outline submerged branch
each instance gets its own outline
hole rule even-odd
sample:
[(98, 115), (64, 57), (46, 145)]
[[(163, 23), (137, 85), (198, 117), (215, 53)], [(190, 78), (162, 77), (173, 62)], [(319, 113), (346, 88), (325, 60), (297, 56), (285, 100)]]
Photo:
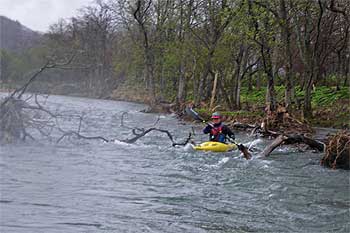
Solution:
[(109, 140), (101, 136), (85, 136), (75, 131), (69, 131), (67, 132), (66, 132), (57, 140), (57, 144), (58, 143), (64, 138), (68, 136), (75, 136), (79, 139), (96, 140), (103, 140), (105, 142), (109, 142)]
[[(167, 130), (155, 128), (150, 128), (146, 130), (141, 129), (137, 128), (133, 129), (133, 134), (136, 135), (136, 136), (130, 139), (121, 140), (122, 142), (129, 143), (133, 143), (137, 141), (140, 138), (144, 136), (152, 131), (157, 131), (166, 134), (173, 144), (175, 143), (173, 137), (169, 131)], [(142, 133), (136, 133), (136, 130), (142, 130)]]

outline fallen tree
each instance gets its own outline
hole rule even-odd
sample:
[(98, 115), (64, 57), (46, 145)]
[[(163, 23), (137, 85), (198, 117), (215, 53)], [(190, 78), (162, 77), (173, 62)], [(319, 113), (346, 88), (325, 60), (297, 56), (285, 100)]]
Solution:
[(264, 157), (268, 157), (277, 147), (284, 145), (301, 145), (299, 144), (307, 145), (309, 149), (325, 153), (320, 164), (335, 169), (339, 168), (349, 170), (350, 168), (349, 162), (350, 158), (350, 133), (343, 131), (329, 138), (324, 138), (316, 140), (311, 137), (313, 130), (309, 125), (297, 119), (288, 113), (287, 109), (280, 105), (275, 112), (268, 112), (266, 117), (258, 124), (250, 124), (238, 122), (231, 122), (230, 127), (231, 127), (237, 130), (249, 131), (250, 136), (261, 137), (266, 137), (274, 140), (264, 148), (264, 150), (259, 154)]
[[(81, 127), (83, 119), (82, 115), (76, 115), (80, 120), (77, 130), (64, 130), (59, 127), (57, 119), (64, 116), (58, 113), (54, 113), (44, 108), (39, 102), (36, 94), (30, 96), (24, 100), (24, 95), (30, 84), (36, 80), (39, 75), (46, 69), (59, 68), (63, 67), (71, 62), (74, 56), (63, 62), (59, 63), (53, 61), (49, 61), (42, 67), (21, 87), (15, 90), (0, 103), (0, 142), (9, 143), (16, 140), (24, 140), (27, 138), (35, 139), (27, 130), (29, 126), (35, 129), (48, 138), (55, 127), (63, 134), (57, 140), (58, 143), (67, 137), (75, 137), (79, 139), (94, 140), (101, 140), (105, 142), (110, 142), (111, 140), (101, 136), (87, 136), (81, 134)], [(307, 145), (312, 149), (319, 151), (326, 150), (326, 154), (320, 164), (333, 168), (338, 168), (349, 169), (349, 148), (350, 138), (349, 133), (341, 133), (330, 139), (326, 148), (323, 143), (301, 133), (287, 133), (285, 132), (299, 131), (311, 133), (312, 129), (294, 118), (283, 108), (279, 108), (276, 113), (271, 113), (265, 118), (261, 124), (244, 124), (236, 122), (231, 125), (236, 129), (251, 130), (250, 135), (257, 135), (275, 138), (275, 140), (262, 151), (262, 155), (266, 157), (270, 155), (274, 149), (281, 145), (299, 144), (302, 143)], [(159, 132), (165, 134), (170, 139), (172, 146), (185, 145), (191, 141), (192, 137), (191, 132), (185, 142), (176, 142), (172, 134), (167, 130), (155, 127), (161, 118), (159, 116), (154, 124), (148, 128), (128, 127), (135, 137), (119, 140), (126, 143), (134, 143), (151, 132)], [(250, 159), (251, 155), (246, 147), (241, 144), (237, 147), (243, 154), (246, 159)], [(121, 126), (125, 127), (123, 120), (127, 113), (123, 113), (121, 119)], [(44, 113), (47, 117), (41, 118), (37, 116)], [(34, 98), (31, 104), (28, 101)], [(202, 122), (206, 122), (203, 119), (199, 118)], [(292, 130), (287, 130), (286, 125)]]
[[(75, 53), (68, 58), (58, 61), (49, 58), (46, 63), (32, 75), (30, 79), (22, 86), (16, 89), (8, 96), (3, 99), (0, 105), (0, 143), (10, 143), (17, 140), (24, 140), (28, 137), (34, 140), (34, 138), (27, 130), (27, 128), (32, 127), (44, 135), (47, 135), (51, 128), (52, 124), (35, 119), (34, 115), (38, 115), (39, 113), (44, 113), (51, 117), (56, 117), (56, 114), (50, 112), (42, 107), (37, 98), (37, 95), (30, 95), (27, 99), (23, 99), (24, 94), (28, 88), (39, 76), (45, 70), (57, 68), (62, 68), (74, 61)], [(35, 98), (35, 102), (29, 105), (29, 100), (34, 96)], [(27, 110), (37, 112), (32, 114)], [(47, 132), (45, 132), (45, 126), (47, 126)]]
[(350, 133), (345, 131), (341, 131), (334, 135), (329, 137), (326, 144), (314, 139), (300, 135), (280, 135), (270, 144), (262, 151), (261, 155), (265, 157), (269, 156), (273, 150), (279, 146), (284, 145), (297, 144), (302, 143), (307, 145), (311, 148), (319, 152), (326, 152), (322, 158), (320, 164), (324, 166), (329, 167), (333, 169), (341, 169), (350, 170)]
[[(191, 140), (191, 132), (188, 138), (183, 142), (176, 142), (172, 134), (167, 130), (154, 127), (159, 122), (160, 118), (159, 116), (151, 127), (147, 129), (136, 127), (133, 128), (125, 126), (123, 121), (128, 112), (123, 112), (121, 118), (121, 127), (126, 127), (130, 129), (134, 137), (126, 139), (108, 139), (102, 136), (89, 136), (81, 134), (81, 128), (84, 116), (79, 114), (69, 115), (63, 115), (58, 113), (54, 113), (44, 108), (37, 98), (38, 94), (33, 94), (28, 97), (29, 98), (23, 99), (25, 93), (30, 84), (34, 82), (41, 72), (47, 69), (60, 67), (70, 63), (71, 59), (69, 61), (59, 64), (48, 62), (36, 72), (33, 75), (23, 86), (15, 90), (1, 102), (0, 109), (0, 143), (10, 143), (18, 140), (23, 141), (28, 137), (35, 141), (35, 138), (28, 132), (28, 128), (33, 128), (39, 131), (41, 135), (49, 137), (53, 127), (63, 134), (56, 140), (57, 144), (66, 138), (74, 137), (78, 139), (93, 140), (100, 140), (107, 142), (118, 140), (127, 143), (134, 143), (141, 138), (145, 136), (152, 131), (166, 134), (172, 143), (172, 146), (185, 145)], [(58, 118), (66, 118), (70, 118), (74, 117), (79, 118), (79, 123), (76, 130), (65, 130), (60, 127), (58, 122)], [(34, 103), (29, 104), (28, 101), (34, 98)], [(45, 113), (45, 117), (40, 116)]]
[(308, 137), (298, 134), (294, 134), (296, 135), (279, 135), (272, 143), (265, 147), (261, 154), (262, 156), (267, 157), (270, 155), (273, 150), (279, 146), (283, 145), (298, 144), (302, 143), (307, 145), (312, 149), (314, 149), (318, 151), (323, 152), (325, 148), (325, 146), (323, 143)]

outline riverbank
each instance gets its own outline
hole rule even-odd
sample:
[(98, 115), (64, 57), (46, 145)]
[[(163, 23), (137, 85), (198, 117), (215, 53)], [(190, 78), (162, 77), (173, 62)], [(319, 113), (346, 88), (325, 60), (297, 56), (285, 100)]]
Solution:
[[(313, 127), (322, 127), (340, 129), (350, 129), (350, 97), (349, 88), (342, 87), (339, 91), (332, 87), (321, 87), (317, 87), (314, 91), (312, 96), (313, 118), (304, 118), (301, 104), (298, 108), (292, 109), (291, 113), (295, 119)], [(248, 90), (247, 88), (242, 88), (241, 99), (241, 110), (230, 111), (221, 102), (216, 101), (215, 110), (220, 111), (224, 116), (227, 121), (232, 122), (236, 121), (247, 124), (260, 124), (265, 116), (264, 108), (266, 91), (265, 88)], [(106, 93), (104, 99), (99, 96), (91, 96), (91, 93), (86, 92), (67, 94), (66, 95), (71, 96), (90, 97), (94, 98), (133, 102), (145, 104), (150, 104), (150, 99), (146, 89), (136, 85), (121, 85), (110, 94)], [(202, 102), (201, 105), (196, 107), (196, 111), (200, 113), (204, 117), (209, 119), (211, 112), (208, 103)], [(281, 85), (276, 87), (277, 100), (283, 101), (284, 89)], [(151, 110), (154, 112), (171, 111), (171, 104), (165, 104), (167, 109), (160, 107)], [(303, 97), (303, 92), (297, 88), (296, 91), (296, 98), (299, 102)], [(163, 98), (169, 103), (173, 102), (174, 97), (166, 96)], [(12, 90), (4, 87), (0, 89), (1, 92), (8, 92)], [(52, 94), (63, 94), (54, 92)]]
[[(313, 127), (323, 127), (339, 129), (350, 129), (350, 101), (349, 103), (350, 96), (349, 89), (344, 87), (339, 90), (331, 87), (319, 87), (314, 90), (312, 97), (313, 117), (309, 118), (305, 118), (302, 113), (302, 108), (301, 104), (298, 108), (292, 109), (291, 113), (295, 119)], [(230, 111), (223, 105), (217, 101), (215, 109), (223, 114), (226, 120), (231, 122), (236, 121), (248, 124), (260, 124), (265, 116), (264, 107), (266, 90), (262, 88), (259, 90), (256, 89), (250, 90), (243, 88), (241, 97), (242, 109), (235, 111)], [(114, 91), (109, 98), (116, 100), (129, 101), (148, 104), (150, 99), (146, 91), (146, 90), (136, 87), (138, 86), (122, 86)], [(208, 119), (212, 111), (209, 108), (208, 103), (202, 102), (201, 105), (196, 107), (196, 110), (204, 117)], [(279, 100), (283, 100), (284, 91), (283, 87), (276, 87), (277, 99)], [(296, 88), (296, 99), (300, 101), (303, 97), (303, 92)], [(166, 101), (172, 102), (170, 99)]]
[[(317, 143), (317, 151), (324, 151), (324, 144), (318, 142), (313, 139), (315, 136), (315, 130), (308, 124), (297, 119), (287, 112), (285, 108), (280, 106), (276, 112), (269, 113), (262, 116), (245, 114), (241, 116), (247, 121), (251, 121), (245, 124), (241, 119), (240, 123), (238, 115), (239, 114), (233, 115), (226, 111), (221, 111), (225, 118), (224, 120), (230, 128), (238, 130), (248, 130), (250, 135), (261, 135), (261, 136), (275, 139), (270, 145), (265, 148), (262, 154), (266, 157), (279, 145), (283, 143), (291, 144), (298, 143), (304, 143), (314, 149)], [(349, 169), (349, 158), (343, 150), (350, 151), (348, 147), (349, 143), (350, 135), (349, 131), (338, 131), (332, 138), (327, 134), (325, 138), (319, 139), (327, 144), (327, 151), (326, 155), (322, 160), (322, 164), (332, 168), (340, 168)], [(210, 112), (207, 110), (202, 108), (202, 112), (199, 114), (204, 118), (210, 120)], [(186, 114), (180, 114), (184, 111), (177, 111), (178, 115), (183, 119), (192, 119)], [(2, 122), (15, 121), (16, 116), (22, 114), (16, 114), (13, 116), (7, 116), (9, 119)], [(16, 106), (18, 105), (5, 104), (2, 111), (7, 112), (11, 112), (7, 110), (8, 106)], [(154, 111), (160, 111), (158, 106), (163, 106), (163, 104), (159, 104), (155, 107), (150, 107)], [(184, 109), (186, 105), (183, 105), (177, 109)], [(252, 117), (255, 117), (255, 122), (252, 124)], [(90, 102), (93, 102), (93, 99), (86, 99)], [(26, 125), (22, 123), (18, 124), (14, 125)], [(106, 111), (111, 111), (114, 109), (109, 109)], [(125, 99), (118, 99), (121, 100), (131, 100)], [(112, 103), (115, 101), (107, 101)], [(331, 149), (336, 147), (336, 150)], [(20, 112), (22, 109), (16, 111)], [(151, 112), (147, 110), (144, 112)]]

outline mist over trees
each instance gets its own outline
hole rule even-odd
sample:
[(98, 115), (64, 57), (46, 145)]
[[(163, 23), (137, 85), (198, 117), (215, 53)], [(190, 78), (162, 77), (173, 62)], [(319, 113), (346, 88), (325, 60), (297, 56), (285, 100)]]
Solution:
[[(26, 73), (49, 58), (62, 59), (72, 54), (77, 54), (74, 62), (67, 69), (45, 73), (38, 89), (56, 91), (72, 88), (72, 92), (83, 91), (86, 95), (98, 97), (108, 97), (116, 88), (132, 86), (147, 92), (151, 105), (164, 101), (175, 103), (179, 106), (185, 102), (192, 101), (196, 104), (211, 101), (215, 76), (217, 80), (215, 99), (230, 110), (242, 109), (242, 91), (248, 92), (252, 90), (266, 89), (266, 110), (275, 111), (278, 103), (283, 103), (287, 108), (302, 107), (305, 116), (312, 115), (312, 91), (319, 86), (333, 86), (336, 90), (349, 85), (350, 44), (349, 39), (350, 1), (344, 0), (150, 0), (101, 0), (81, 9), (77, 15), (69, 19), (63, 19), (51, 26), (49, 32), (43, 35), (39, 44), (20, 54), (1, 50), (1, 81), (3, 85), (11, 86), (23, 83)], [(285, 93), (282, 97), (276, 95), (276, 87), (282, 87)]]
[(0, 49), (5, 49), (9, 51), (15, 52), (19, 52), (24, 49), (29, 48), (37, 44), (40, 38), (40, 34), (22, 25), (18, 21), (14, 21), (4, 16), (0, 16)]

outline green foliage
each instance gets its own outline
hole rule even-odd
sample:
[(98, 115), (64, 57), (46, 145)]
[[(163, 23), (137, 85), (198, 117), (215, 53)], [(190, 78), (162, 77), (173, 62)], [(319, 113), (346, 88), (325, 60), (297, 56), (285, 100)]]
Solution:
[[(312, 105), (315, 107), (325, 107), (330, 106), (334, 104), (339, 100), (350, 100), (350, 91), (348, 87), (341, 87), (339, 91), (336, 90), (336, 87), (319, 86), (314, 89), (312, 93)], [(242, 101), (253, 104), (264, 105), (265, 101), (266, 91), (266, 87), (263, 87), (259, 90), (253, 88), (253, 90), (249, 92), (247, 87), (242, 87), (241, 97)], [(279, 102), (282, 102), (285, 94), (285, 86), (275, 86), (276, 95)], [(302, 91), (300, 87), (297, 86), (295, 89), (295, 94), (296, 98), (303, 99), (304, 97), (304, 91)]]
[[(286, 1), (286, 20), (282, 20), (282, 1), (276, 0), (204, 1), (151, 1), (147, 12), (139, 11), (142, 21), (135, 20), (132, 7), (135, 1), (119, 1), (116, 5), (111, 1), (97, 1), (81, 11), (78, 16), (68, 20), (63, 20), (52, 26), (50, 32), (44, 35), (40, 46), (18, 54), (0, 51), (2, 78), (20, 83), (26, 78), (25, 74), (34, 68), (40, 67), (47, 57), (53, 55), (59, 58), (75, 51), (82, 51), (77, 58), (76, 64), (87, 68), (68, 72), (56, 71), (51, 80), (56, 83), (70, 81), (88, 86), (91, 90), (100, 89), (104, 96), (107, 88), (125, 85), (149, 94), (146, 89), (154, 83), (156, 94), (169, 101), (174, 101), (178, 94), (180, 77), (185, 77), (186, 95), (185, 101), (194, 100), (208, 102), (213, 85), (212, 78), (214, 73), (218, 72), (221, 86), (216, 89), (219, 96), (226, 92), (229, 98), (222, 98), (220, 105), (233, 105), (237, 84), (241, 84), (240, 100), (242, 106), (258, 106), (260, 110), (265, 104), (267, 80), (267, 74), (273, 74), (277, 102), (284, 102), (286, 76), (278, 73), (278, 69), (288, 67), (284, 26), (288, 25), (291, 38), (290, 45), (292, 52), (292, 66), (290, 72), (294, 84), (301, 84), (299, 77), (310, 77), (308, 68), (315, 59), (314, 54), (324, 59), (322, 67), (316, 63), (312, 64), (315, 70), (322, 71), (319, 75), (313, 72), (314, 82), (318, 85), (312, 92), (312, 108), (327, 108), (340, 100), (349, 98), (349, 91), (345, 87), (338, 91), (330, 87), (343, 82), (346, 74), (337, 67), (345, 67), (347, 63), (339, 60), (334, 52), (339, 50), (342, 43), (334, 44), (344, 38), (345, 18), (340, 14), (336, 15), (324, 6), (318, 48), (315, 43), (318, 18), (320, 14), (319, 2), (302, 0)], [(248, 91), (248, 76), (250, 72), (253, 84), (258, 78), (262, 88)], [(305, 90), (295, 85), (295, 96), (299, 99), (304, 99)], [(244, 111), (226, 112), (231, 116), (250, 114)], [(344, 9), (350, 4), (341, 0), (338, 7)], [(250, 66), (249, 70), (243, 75), (243, 70)], [(197, 90), (202, 86), (201, 97)], [(153, 81), (146, 83), (146, 76)], [(347, 56), (342, 51), (341, 58)]]
[(1, 75), (2, 79), (5, 83), (10, 83), (15, 84), (22, 83), (27, 79), (26, 74), (35, 68), (37, 68), (40, 59), (37, 54), (35, 48), (27, 50), (20, 53), (16, 53), (4, 50), (0, 50), (1, 71)]
[(252, 103), (253, 103), (257, 105), (263, 105), (265, 104), (266, 88), (262, 88), (259, 90), (258, 90), (255, 88), (254, 87), (252, 91), (248, 91), (248, 88), (246, 87), (242, 87), (241, 96), (241, 102)]
[(312, 102), (313, 106), (327, 106), (335, 104), (337, 101), (342, 99), (346, 100), (350, 100), (350, 92), (348, 87), (342, 87), (338, 92), (335, 87), (330, 88), (332, 87), (319, 86), (321, 87), (316, 87), (313, 93), (312, 98)]

